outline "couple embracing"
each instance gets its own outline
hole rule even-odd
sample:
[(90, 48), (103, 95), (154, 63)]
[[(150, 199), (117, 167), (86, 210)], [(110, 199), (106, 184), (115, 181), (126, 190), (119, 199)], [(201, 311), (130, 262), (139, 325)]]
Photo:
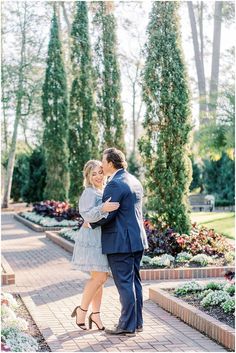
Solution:
[[(142, 311), (143, 301), (141, 281), (139, 272), (142, 255), (147, 246), (147, 240), (142, 217), (142, 205), (143, 189), (141, 183), (132, 175), (126, 171), (127, 164), (123, 153), (114, 147), (104, 150), (102, 161), (91, 160), (86, 163), (84, 169), (84, 190), (79, 201), (79, 212), (85, 220), (77, 235), (72, 261), (79, 270), (90, 272), (91, 276), (84, 289), (80, 306), (75, 307), (71, 317), (76, 317), (76, 323), (82, 330), (88, 330), (85, 321), (89, 305), (92, 304), (92, 313), (88, 316), (89, 329), (94, 323), (99, 330), (105, 330), (107, 334), (117, 335), (134, 336), (136, 332), (143, 331), (143, 322)], [(110, 270), (120, 296), (121, 312), (118, 324), (112, 329), (105, 329), (100, 318), (100, 313), (103, 285), (107, 279)], [(108, 183), (104, 186), (105, 177), (109, 177)]]

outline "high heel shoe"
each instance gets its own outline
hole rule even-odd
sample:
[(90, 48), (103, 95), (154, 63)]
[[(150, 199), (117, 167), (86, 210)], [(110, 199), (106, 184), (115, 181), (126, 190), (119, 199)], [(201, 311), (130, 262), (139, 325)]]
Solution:
[(88, 318), (89, 322), (89, 329), (92, 329), (92, 323), (93, 323), (97, 326), (98, 330), (105, 330), (105, 327), (104, 326), (100, 327), (99, 326), (96, 321), (93, 320), (92, 317), (93, 314), (98, 314), (101, 312), (92, 312), (89, 316)]
[(71, 315), (71, 317), (75, 317), (76, 315), (76, 322), (77, 326), (81, 328), (83, 330), (87, 330), (87, 328), (85, 324), (85, 322), (81, 323), (77, 323), (77, 309), (79, 309), (85, 312), (86, 312), (88, 311), (83, 309), (79, 306), (76, 306)]

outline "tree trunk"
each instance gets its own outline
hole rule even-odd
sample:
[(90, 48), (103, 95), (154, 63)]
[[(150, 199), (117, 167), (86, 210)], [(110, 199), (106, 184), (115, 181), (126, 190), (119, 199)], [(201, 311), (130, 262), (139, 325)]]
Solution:
[(22, 28), (22, 38), (21, 55), (19, 68), (18, 85), (16, 95), (16, 114), (15, 118), (14, 125), (12, 140), (8, 157), (7, 171), (6, 174), (4, 190), (2, 205), (3, 208), (8, 208), (10, 198), (12, 183), (15, 159), (16, 147), (17, 135), (19, 123), (21, 116), (22, 105), (23, 87), (23, 72), (25, 65), (25, 54), (26, 32), (25, 26), (26, 16), (26, 8), (25, 6), (24, 21)]
[(6, 113), (6, 104), (5, 100), (7, 99), (5, 93), (5, 89), (4, 84), (5, 86), (4, 78), (4, 74), (2, 69), (2, 102), (3, 120), (3, 141), (5, 146), (5, 150), (7, 153), (8, 149), (8, 129)]
[(138, 82), (140, 75), (140, 71), (139, 64), (137, 64), (136, 69), (135, 76), (133, 79), (128, 73), (128, 76), (132, 84), (132, 118), (133, 138), (133, 143), (132, 152), (135, 156), (136, 153), (138, 136), (138, 125), (140, 117), (142, 106), (142, 99), (141, 101), (138, 109), (136, 109), (137, 103), (138, 94), (137, 93), (137, 89)]
[(209, 97), (209, 110), (212, 116), (215, 118), (216, 114), (217, 103), (218, 93), (219, 71), (220, 57), (220, 52), (221, 34), (222, 12), (223, 2), (221, 1), (216, 1), (215, 3), (214, 22), (213, 45), (212, 57), (211, 72), (210, 88)]
[(3, 208), (8, 208), (10, 198), (12, 182), (14, 168), (15, 158), (16, 146), (17, 134), (21, 112), (21, 97), (19, 97), (17, 102), (16, 115), (14, 126), (12, 141), (9, 153), (7, 168), (7, 170), (5, 182), (4, 193), (2, 205)]
[(136, 82), (133, 82), (132, 85), (132, 117), (133, 135), (133, 146), (132, 151), (135, 155), (136, 149), (137, 136), (136, 119), (136, 108), (135, 110), (136, 102), (136, 91), (135, 86)]
[(1, 78), (2, 96), (2, 102), (3, 120), (3, 141), (5, 145), (5, 150), (7, 153), (8, 149), (8, 130), (6, 112), (6, 108), (7, 104), (6, 101), (8, 98), (6, 97), (5, 88), (5, 83), (6, 81), (3, 67), (4, 63), (3, 54), (3, 36), (2, 34), (1, 43), (1, 61), (2, 65), (1, 68)]
[(204, 64), (202, 60), (201, 54), (199, 46), (197, 29), (195, 16), (193, 6), (193, 2), (188, 0), (187, 4), (188, 8), (191, 27), (192, 35), (194, 50), (195, 62), (197, 74), (198, 81), (199, 101), (199, 106), (200, 124), (205, 124), (208, 122), (207, 111), (206, 90), (206, 85), (204, 69)]
[(62, 6), (63, 14), (64, 19), (67, 25), (68, 31), (69, 36), (70, 36), (71, 30), (71, 25), (67, 12), (64, 1), (61, 1), (60, 4)]
[[(200, 42), (200, 46), (201, 60), (203, 64), (204, 62), (204, 44), (203, 27), (203, 3), (201, 0), (200, 4), (200, 8), (199, 21), (199, 30)], [(203, 66), (203, 71), (204, 69), (204, 64)]]

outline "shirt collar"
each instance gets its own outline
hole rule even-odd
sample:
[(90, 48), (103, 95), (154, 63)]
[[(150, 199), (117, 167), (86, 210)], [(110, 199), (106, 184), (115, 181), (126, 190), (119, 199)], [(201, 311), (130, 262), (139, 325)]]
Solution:
[(123, 168), (119, 168), (121, 169), (118, 169), (110, 176), (108, 181), (110, 182), (114, 177), (118, 171), (123, 170)]

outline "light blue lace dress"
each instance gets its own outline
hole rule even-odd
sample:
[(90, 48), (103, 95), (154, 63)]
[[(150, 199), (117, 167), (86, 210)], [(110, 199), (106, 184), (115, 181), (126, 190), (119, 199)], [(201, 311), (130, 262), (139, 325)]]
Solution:
[[(78, 233), (75, 237), (75, 243), (72, 260), (73, 267), (82, 271), (90, 271), (109, 272), (109, 267), (107, 257), (106, 255), (102, 254), (101, 241), (101, 226), (94, 229), (81, 227)], [(83, 192), (80, 198), (79, 203), (79, 211), (85, 222), (95, 222), (99, 220), (108, 216), (108, 213), (102, 213), (101, 209), (102, 207), (102, 191), (95, 189), (91, 187), (87, 187)]]

